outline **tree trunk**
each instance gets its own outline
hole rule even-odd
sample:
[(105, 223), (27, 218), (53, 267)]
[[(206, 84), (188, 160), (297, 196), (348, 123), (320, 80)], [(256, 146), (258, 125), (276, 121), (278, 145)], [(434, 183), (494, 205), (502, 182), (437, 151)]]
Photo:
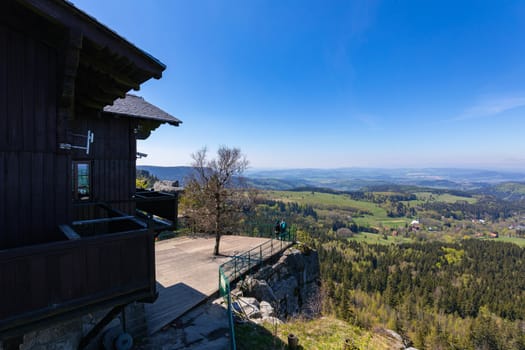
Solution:
[(219, 255), (219, 247), (221, 235), (221, 200), (219, 193), (218, 192), (215, 196), (215, 226), (216, 240), (214, 250), (214, 254), (215, 256)]
[(216, 232), (215, 242), (214, 253), (215, 256), (219, 255), (219, 248), (220, 238), (221, 236), (219, 232)]

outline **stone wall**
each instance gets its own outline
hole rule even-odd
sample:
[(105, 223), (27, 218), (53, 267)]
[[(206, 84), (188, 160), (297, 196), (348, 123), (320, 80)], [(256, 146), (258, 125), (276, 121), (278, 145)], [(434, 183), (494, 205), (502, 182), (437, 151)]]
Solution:
[[(62, 350), (77, 349), (81, 339), (111, 310), (107, 309), (95, 313), (91, 313), (65, 321), (53, 324), (24, 334), (22, 343), (19, 348), (21, 350)], [(139, 341), (147, 335), (144, 312), (144, 305), (141, 303), (132, 303), (125, 308), (127, 333), (133, 336), (135, 342)], [(122, 328), (120, 316), (117, 316), (89, 345), (88, 350), (93, 350), (103, 348), (104, 337), (109, 338), (122, 332)], [(0, 350), (4, 350), (4, 344), (0, 341)]]
[(300, 315), (308, 317), (316, 316), (320, 311), (320, 299), (319, 295), (320, 285), (320, 269), (317, 251), (311, 249), (305, 246), (299, 246), (300, 249), (293, 247), (285, 251), (281, 257), (275, 264), (262, 267), (258, 272), (247, 277), (237, 285), (232, 294), (237, 302), (236, 307), (243, 309), (246, 314), (252, 314), (248, 318), (264, 320), (269, 317), (276, 317), (282, 320)]

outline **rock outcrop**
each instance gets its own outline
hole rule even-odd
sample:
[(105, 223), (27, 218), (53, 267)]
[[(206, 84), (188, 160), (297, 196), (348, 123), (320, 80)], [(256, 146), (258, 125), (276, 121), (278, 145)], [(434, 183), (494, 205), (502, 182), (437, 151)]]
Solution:
[(294, 247), (287, 249), (275, 264), (262, 267), (258, 272), (245, 278), (231, 294), (239, 296), (234, 301), (234, 309), (246, 317), (255, 321), (271, 321), (282, 320), (300, 315), (312, 317), (318, 314), (320, 310), (319, 288), (320, 284), (320, 269), (317, 251), (311, 249), (303, 245), (298, 249)]
[(178, 193), (182, 191), (182, 187), (179, 187), (179, 182), (177, 181), (159, 180), (154, 183), (153, 188), (154, 191), (158, 191), (170, 193)]

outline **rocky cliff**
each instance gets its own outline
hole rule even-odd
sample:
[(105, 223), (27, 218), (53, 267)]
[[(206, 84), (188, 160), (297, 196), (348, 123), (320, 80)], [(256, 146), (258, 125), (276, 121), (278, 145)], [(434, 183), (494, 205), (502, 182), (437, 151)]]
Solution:
[(317, 251), (303, 245), (287, 249), (275, 264), (262, 267), (257, 273), (248, 276), (236, 286), (238, 287), (231, 292), (234, 297), (234, 308), (238, 313), (256, 321), (262, 321), (278, 319), (282, 320), (300, 315), (310, 317), (317, 315), (320, 311), (320, 299), (319, 295), (320, 285), (320, 269)]

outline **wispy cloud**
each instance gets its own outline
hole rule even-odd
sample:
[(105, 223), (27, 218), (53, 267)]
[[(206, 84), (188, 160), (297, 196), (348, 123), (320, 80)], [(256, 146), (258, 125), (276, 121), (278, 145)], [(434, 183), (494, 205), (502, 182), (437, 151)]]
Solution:
[(358, 114), (351, 117), (355, 120), (367, 126), (368, 128), (372, 129), (376, 129), (378, 126), (378, 120), (375, 116), (368, 114)]
[(462, 114), (452, 120), (466, 120), (473, 119), (496, 116), (507, 111), (517, 108), (525, 106), (525, 94), (517, 96), (500, 97), (496, 98), (492, 97), (483, 99), (478, 103), (466, 109)]

